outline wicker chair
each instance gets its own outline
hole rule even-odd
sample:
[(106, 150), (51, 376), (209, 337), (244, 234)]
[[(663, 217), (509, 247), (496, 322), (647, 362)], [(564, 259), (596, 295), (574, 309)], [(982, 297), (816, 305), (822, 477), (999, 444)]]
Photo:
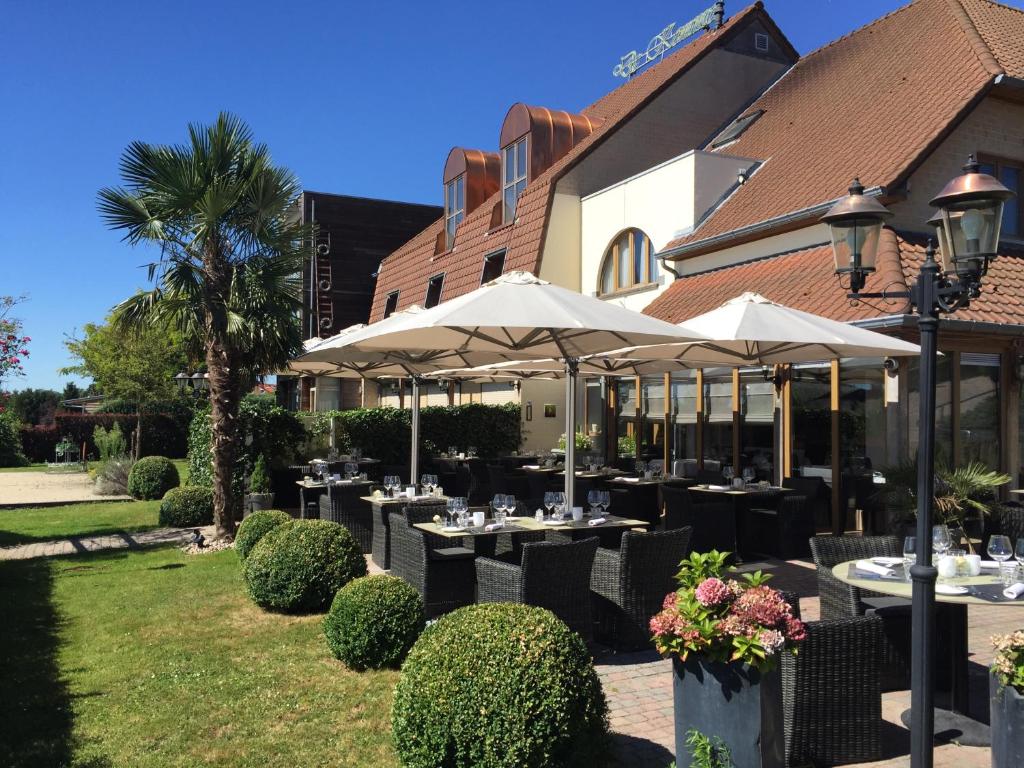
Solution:
[(815, 527), (813, 513), (809, 507), (805, 496), (793, 494), (782, 497), (778, 502), (777, 509), (753, 507), (747, 510), (744, 521), (742, 549), (746, 552), (755, 552), (767, 554), (785, 560), (804, 557), (810, 554), (809, 541), (815, 534)]
[(839, 581), (832, 573), (832, 568), (841, 562), (879, 556), (901, 556), (901, 544), (896, 536), (859, 537), (845, 536), (815, 536), (810, 539), (810, 546), (816, 569), (820, 606), (820, 615), (823, 620), (839, 619), (867, 615), (876, 615), (882, 618), (885, 641), (882, 645), (881, 664), (881, 678), (886, 691), (906, 688), (909, 684), (910, 642), (910, 601), (857, 588)]
[[(988, 535), (1000, 534), (1008, 536), (1013, 546), (1018, 538), (1024, 538), (1024, 509), (1012, 503), (998, 506), (991, 517), (989, 524), (990, 530)], [(987, 537), (983, 543), (987, 549)]]
[(389, 520), (391, 535), (391, 574), (401, 578), (418, 590), (423, 599), (426, 615), (432, 618), (466, 605), (472, 604), (474, 595), (474, 551), (460, 547), (436, 548), (432, 540), (423, 532), (413, 527), (409, 519), (400, 514), (392, 513)]
[(592, 635), (592, 613), (589, 595), (591, 572), (599, 542), (595, 537), (567, 543), (536, 542), (523, 545), (521, 566), (488, 557), (476, 558), (476, 571), (479, 602), (516, 602), (547, 608), (588, 641)]
[(706, 552), (716, 549), (720, 551), (730, 551), (735, 547), (736, 527), (734, 507), (729, 502), (714, 502), (696, 503), (688, 489), (662, 485), (661, 492), (665, 507), (664, 528), (668, 530), (689, 526), (693, 529), (690, 545), (691, 551)]
[(881, 756), (880, 726), (881, 720), (881, 692), (877, 659), (884, 644), (882, 620), (875, 615), (811, 622), (807, 624), (807, 636), (797, 655), (783, 654), (781, 661), (783, 708), (787, 765), (834, 765), (878, 761)]
[(334, 486), (329, 493), (321, 495), (319, 501), (319, 519), (330, 520), (340, 524), (349, 530), (357, 540), (364, 554), (368, 554), (372, 551), (373, 541), (373, 510), (371, 505), (358, 497), (365, 492), (365, 486)]
[(619, 550), (600, 548), (596, 552), (590, 583), (593, 598), (598, 637), (617, 650), (623, 651), (644, 649), (651, 646), (649, 619), (660, 610), (666, 594), (676, 589), (674, 577), (688, 551), (692, 528), (685, 527), (673, 530), (645, 533), (631, 531), (623, 533)]

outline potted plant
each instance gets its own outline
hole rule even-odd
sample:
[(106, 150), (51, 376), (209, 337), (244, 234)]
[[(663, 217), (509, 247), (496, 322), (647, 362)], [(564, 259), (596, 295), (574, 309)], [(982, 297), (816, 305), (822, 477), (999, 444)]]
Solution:
[(1019, 630), (1007, 635), (997, 636), (992, 638), (995, 654), (990, 673), (990, 711), (992, 768), (1007, 768), (1024, 765), (1024, 630)]
[(658, 652), (673, 659), (676, 757), (678, 765), (690, 765), (696, 756), (685, 735), (694, 730), (722, 744), (738, 767), (782, 768), (785, 762), (781, 685), (777, 662), (783, 653), (794, 653), (805, 636), (804, 624), (793, 616), (791, 607), (779, 592), (765, 585), (770, 577), (759, 572), (744, 574), (742, 580), (722, 578), (728, 553), (713, 551), (705, 554), (693, 553), (682, 562), (676, 578), (680, 588), (666, 597), (662, 611), (651, 619), (650, 626)]
[(260, 454), (256, 460), (249, 481), (249, 492), (246, 497), (245, 510), (246, 514), (253, 511), (272, 509), (274, 496), (266, 467), (264, 456)]

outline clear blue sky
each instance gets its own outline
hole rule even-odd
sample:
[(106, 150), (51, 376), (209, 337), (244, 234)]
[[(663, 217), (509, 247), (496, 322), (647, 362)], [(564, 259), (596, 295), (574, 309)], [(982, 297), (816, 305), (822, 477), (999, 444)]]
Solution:
[[(94, 206), (97, 189), (118, 183), (117, 166), (122, 149), (134, 139), (163, 143), (183, 141), (187, 122), (210, 122), (220, 109), (238, 113), (270, 147), (276, 161), (292, 169), (309, 190), (441, 204), (441, 172), (448, 150), (454, 145), (496, 149), (500, 124), (509, 106), (518, 101), (575, 111), (618, 85), (610, 70), (624, 52), (641, 49), (669, 21), (685, 22), (712, 0), (545, 2), (353, 2), (349, 0), (176, 0), (172, 2), (35, 0), (5, 3), (0, 34), (0, 294), (28, 294), (18, 312), (32, 341), (26, 377), (5, 382), (9, 388), (63, 386), (56, 369), (68, 363), (62, 338), (87, 322), (100, 321), (112, 305), (145, 285), (145, 253), (129, 248), (103, 226)], [(899, 6), (901, 0), (769, 0), (765, 7), (801, 54), (807, 52)], [(727, 16), (748, 4), (728, 0)], [(917, 44), (942, 45), (939, 40), (919, 40)]]

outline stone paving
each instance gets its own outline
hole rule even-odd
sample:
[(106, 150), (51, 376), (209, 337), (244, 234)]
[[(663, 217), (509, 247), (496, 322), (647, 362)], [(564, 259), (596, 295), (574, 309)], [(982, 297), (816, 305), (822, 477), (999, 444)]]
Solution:
[(0, 506), (19, 506), (46, 505), (128, 499), (128, 496), (100, 496), (94, 493), (94, 485), (86, 472), (61, 472), (32, 471), (28, 472), (0, 472)]
[[(674, 759), (674, 734), (672, 700), (672, 676), (670, 662), (651, 652), (598, 654), (595, 664), (609, 703), (611, 725), (619, 765), (634, 768), (666, 768)], [(971, 610), (969, 627), (971, 712), (984, 722), (988, 722), (988, 690), (987, 667), (992, 657), (989, 639), (993, 634), (1008, 632), (1024, 625), (1024, 612), (1019, 608), (996, 607)], [(900, 720), (900, 714), (910, 706), (909, 690), (883, 694), (883, 761), (867, 764), (876, 768), (904, 768), (909, 765), (909, 733)], [(810, 622), (819, 616), (814, 564), (800, 561), (783, 562), (774, 561), (751, 565), (774, 573), (773, 585), (800, 594), (802, 617)], [(935, 748), (935, 768), (989, 768), (991, 757), (987, 748), (942, 744)]]
[[(181, 545), (186, 544), (193, 533), (194, 528), (163, 528), (155, 530), (137, 533), (120, 532), (113, 534), (88, 537), (75, 537), (0, 548), (0, 560), (18, 560), (42, 557), (64, 556), (89, 553), (105, 550), (134, 549), (172, 544)], [(208, 540), (214, 535), (214, 526), (208, 526), (200, 529)]]

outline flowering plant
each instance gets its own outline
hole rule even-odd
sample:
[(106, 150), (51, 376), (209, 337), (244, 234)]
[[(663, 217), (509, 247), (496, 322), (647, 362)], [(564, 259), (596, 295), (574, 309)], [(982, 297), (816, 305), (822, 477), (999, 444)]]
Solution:
[(657, 650), (664, 655), (677, 654), (685, 661), (692, 653), (717, 662), (742, 662), (762, 671), (772, 669), (784, 649), (796, 654), (798, 643), (806, 637), (804, 624), (793, 616), (792, 608), (778, 591), (765, 585), (771, 576), (759, 572), (744, 574), (742, 580), (722, 578), (728, 553), (712, 551), (706, 554), (693, 553), (682, 562), (676, 578), (681, 588), (665, 597), (662, 611), (651, 619), (650, 627)]
[(1019, 693), (1024, 694), (1024, 630), (1019, 630), (1006, 635), (993, 636), (992, 640), (995, 652), (992, 668), (1002, 685), (1015, 688)]

